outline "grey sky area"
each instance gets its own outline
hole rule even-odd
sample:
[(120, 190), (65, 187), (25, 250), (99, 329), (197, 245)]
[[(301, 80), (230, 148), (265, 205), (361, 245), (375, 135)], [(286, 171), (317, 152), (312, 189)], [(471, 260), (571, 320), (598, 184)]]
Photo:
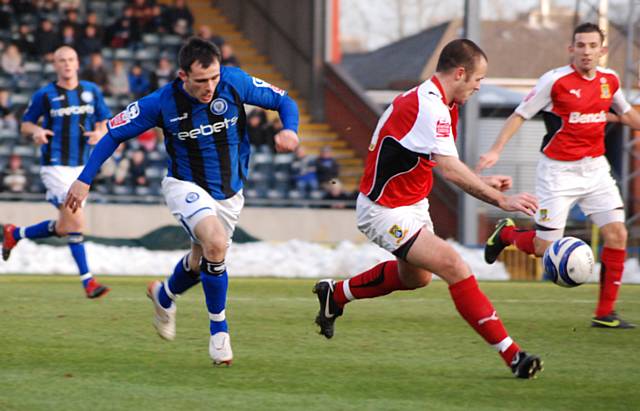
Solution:
[[(342, 41), (368, 50), (374, 49), (452, 18), (462, 18), (464, 10), (464, 0), (341, 0), (341, 9), (340, 28)], [(518, 15), (540, 7), (540, 0), (481, 0), (481, 18), (485, 20), (516, 19)], [(562, 7), (572, 13), (577, 7), (584, 19), (595, 21), (597, 17), (598, 0), (550, 0), (551, 7)], [(629, 0), (609, 0), (609, 18), (622, 24), (626, 21), (628, 14)], [(635, 17), (640, 13), (640, 6), (636, 6)]]

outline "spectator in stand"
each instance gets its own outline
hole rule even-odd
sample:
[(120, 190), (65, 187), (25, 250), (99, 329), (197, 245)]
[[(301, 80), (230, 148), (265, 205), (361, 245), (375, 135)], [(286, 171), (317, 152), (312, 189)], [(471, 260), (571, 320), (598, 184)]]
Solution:
[(130, 161), (125, 154), (125, 150), (126, 146), (125, 143), (121, 143), (114, 152), (111, 157), (108, 158), (102, 166), (99, 173), (96, 178), (96, 184), (105, 186), (111, 192), (114, 185), (125, 185), (129, 173)]
[(130, 91), (133, 94), (135, 99), (139, 99), (149, 93), (150, 89), (150, 82), (146, 73), (143, 69), (140, 64), (135, 64), (131, 69), (128, 75), (128, 79)]
[(132, 13), (132, 18), (135, 24), (138, 28), (142, 29), (146, 28), (151, 16), (151, 7), (148, 5), (146, 0), (133, 0), (131, 5)]
[(225, 42), (224, 38), (221, 36), (215, 34), (214, 35), (209, 25), (201, 25), (197, 32), (197, 36), (214, 44), (220, 49)]
[(53, 61), (53, 53), (60, 45), (59, 35), (54, 29), (54, 27), (51, 21), (45, 18), (40, 23), (39, 29), (36, 33), (36, 47), (38, 55), (44, 57), (46, 61), (50, 62)]
[(262, 151), (262, 148), (268, 144), (268, 136), (272, 133), (267, 129), (268, 125), (266, 113), (264, 110), (257, 108), (250, 112), (247, 118), (247, 133), (249, 138), (250, 144)]
[(228, 43), (225, 42), (221, 47), (221, 53), (222, 57), (221, 64), (227, 66), (239, 67), (240, 64), (234, 53), (232, 46)]
[(117, 97), (129, 96), (130, 94), (129, 82), (126, 70), (123, 61), (119, 60), (114, 60), (112, 67), (112, 71), (109, 76), (108, 87), (108, 94), (112, 96)]
[(189, 8), (184, 0), (174, 0), (174, 5), (168, 8), (166, 16), (168, 25), (172, 31), (176, 34), (182, 35), (185, 33), (179, 33), (175, 31), (176, 25), (180, 26), (179, 21), (184, 21), (185, 26), (189, 31), (193, 26), (194, 18)]
[(85, 62), (90, 54), (96, 53), (100, 53), (102, 49), (102, 41), (98, 36), (97, 31), (95, 26), (87, 25), (84, 29), (84, 35), (78, 40), (77, 45), (77, 51), (79, 55)]
[(347, 207), (347, 202), (356, 200), (352, 194), (348, 193), (343, 190), (342, 183), (336, 179), (326, 186), (325, 192), (323, 198), (323, 199), (332, 201), (329, 207), (342, 209)]
[(316, 174), (315, 159), (312, 157), (307, 155), (302, 145), (299, 145), (295, 151), (295, 158), (291, 165), (293, 179), (296, 188), (306, 197), (310, 192), (318, 189), (318, 182)]
[(60, 10), (64, 10), (66, 11), (73, 10), (77, 12), (77, 11), (81, 5), (82, 1), (80, 0), (57, 0)]
[(172, 63), (166, 56), (162, 56), (158, 61), (157, 67), (151, 76), (151, 89), (155, 90), (161, 87), (174, 80), (175, 76), (175, 70)]
[(3, 191), (7, 191), (13, 193), (20, 193), (25, 192), (27, 186), (28, 180), (26, 176), (26, 172), (22, 166), (22, 161), (19, 155), (13, 154), (9, 160), (8, 169), (2, 173), (2, 177), (1, 179)]
[(10, 28), (16, 13), (16, 12), (12, 3), (12, 0), (0, 0), (0, 27), (4, 28)]
[(85, 23), (84, 28), (91, 26), (95, 27), (96, 32), (96, 36), (102, 43), (104, 40), (104, 30), (103, 26), (99, 20), (98, 21), (98, 16), (96, 12), (92, 11), (87, 14)]
[(157, 129), (153, 128), (144, 132), (137, 137), (135, 141), (137, 141), (140, 147), (144, 148), (147, 153), (155, 150), (158, 142), (159, 138), (158, 134), (161, 134), (161, 132), (156, 132)]
[(61, 32), (60, 43), (61, 45), (65, 45), (75, 49), (76, 47), (76, 31), (73, 25), (64, 25)]
[(18, 122), (10, 101), (10, 94), (8, 90), (0, 87), (0, 129), (4, 130), (8, 130), (18, 132)]
[(321, 149), (320, 155), (316, 158), (316, 170), (318, 182), (326, 191), (327, 185), (339, 176), (339, 166), (335, 158), (334, 158), (332, 150), (330, 146), (326, 146)]
[(68, 8), (65, 12), (65, 19), (59, 22), (59, 26), (63, 27), (65, 26), (69, 26), (73, 27), (75, 34), (80, 33), (83, 28), (79, 21), (77, 8)]
[(118, 48), (127, 47), (134, 44), (140, 40), (140, 32), (138, 27), (132, 17), (133, 15), (132, 7), (128, 6), (123, 9), (123, 16), (110, 26), (107, 31), (107, 44), (114, 48)]
[(24, 72), (23, 62), (23, 58), (21, 53), (15, 43), (10, 43), (5, 49), (0, 56), (0, 67), (2, 71), (13, 76), (14, 80), (17, 80)]
[(36, 37), (32, 31), (30, 24), (20, 24), (18, 31), (18, 39), (16, 40), (16, 44), (21, 52), (27, 56), (33, 58), (37, 57)]
[(165, 15), (163, 11), (163, 7), (159, 4), (155, 4), (150, 7), (150, 15), (148, 20), (146, 24), (143, 28), (144, 33), (154, 33), (159, 32), (164, 34), (166, 25), (164, 21)]
[(58, 9), (58, 1), (56, 0), (44, 0), (40, 2), (39, 2), (37, 6), (37, 12), (40, 16), (58, 14), (59, 10)]
[(90, 55), (88, 67), (81, 73), (81, 78), (95, 83), (103, 90), (107, 91), (109, 87), (109, 75), (107, 70), (104, 64), (103, 58), (100, 52), (95, 52)]
[(148, 186), (148, 181), (146, 175), (147, 161), (145, 152), (141, 149), (139, 149), (134, 151), (131, 157), (130, 176), (130, 180), (133, 187)]

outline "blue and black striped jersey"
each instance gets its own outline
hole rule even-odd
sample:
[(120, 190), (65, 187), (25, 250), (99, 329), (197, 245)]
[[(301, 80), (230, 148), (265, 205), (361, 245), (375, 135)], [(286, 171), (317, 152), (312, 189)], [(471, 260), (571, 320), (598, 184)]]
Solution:
[(111, 113), (105, 102), (99, 87), (94, 83), (81, 80), (76, 88), (70, 90), (60, 87), (54, 82), (48, 84), (35, 92), (21, 120), (37, 124), (40, 118), (43, 117), (42, 128), (53, 130), (54, 134), (50, 139), (48, 143), (41, 146), (41, 165), (52, 165), (81, 166), (88, 160), (89, 148), (84, 132), (93, 130), (96, 122), (106, 120), (111, 117)]
[[(195, 183), (206, 190), (216, 199), (227, 199), (241, 190), (247, 175), (250, 152), (250, 146), (246, 128), (246, 118), (244, 103), (278, 111), (284, 127), (297, 132), (298, 122), (298, 109), (294, 101), (282, 90), (254, 77), (237, 68), (222, 66), (220, 80), (210, 103), (201, 103), (184, 90), (182, 81), (177, 79), (138, 101), (132, 103), (122, 112), (109, 121), (107, 134), (97, 146), (88, 164), (79, 179), (89, 184), (102, 163), (119, 143), (136, 136), (154, 126), (163, 129), (165, 146), (168, 156), (168, 176)], [(105, 158), (103, 150), (110, 150)]]

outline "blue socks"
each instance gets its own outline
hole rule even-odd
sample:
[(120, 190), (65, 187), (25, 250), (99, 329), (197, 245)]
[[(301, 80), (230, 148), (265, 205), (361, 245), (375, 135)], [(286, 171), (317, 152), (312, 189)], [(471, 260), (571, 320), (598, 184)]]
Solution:
[(32, 226), (24, 227), (16, 227), (14, 231), (13, 230), (13, 235), (16, 241), (25, 238), (33, 239), (50, 237), (56, 235), (55, 230), (55, 220), (46, 220)]
[(176, 296), (180, 295), (195, 285), (200, 282), (200, 277), (198, 272), (191, 271), (189, 264), (190, 253), (187, 253), (176, 265), (173, 274), (163, 283), (163, 287), (159, 290), (158, 297), (158, 301), (163, 308), (169, 308)]
[(225, 311), (226, 297), (228, 285), (228, 277), (224, 261), (218, 262), (211, 262), (203, 258), (201, 264), (201, 279), (205, 295), (205, 298), (210, 320), (210, 333), (213, 335), (219, 332), (228, 332), (228, 326), (226, 320)]
[(78, 268), (81, 278), (83, 286), (86, 288), (87, 284), (92, 279), (92, 275), (89, 272), (86, 256), (85, 248), (83, 243), (84, 239), (83, 234), (78, 232), (68, 233), (67, 239), (69, 248)]

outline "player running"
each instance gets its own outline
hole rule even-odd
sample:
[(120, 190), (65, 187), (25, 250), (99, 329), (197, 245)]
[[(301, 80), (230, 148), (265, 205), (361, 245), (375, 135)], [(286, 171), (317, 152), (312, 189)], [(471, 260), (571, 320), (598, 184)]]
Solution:
[[(626, 252), (627, 234), (623, 201), (604, 154), (605, 127), (607, 120), (620, 122), (640, 130), (640, 114), (632, 108), (623, 96), (618, 76), (613, 70), (597, 67), (598, 60), (608, 50), (603, 46), (604, 34), (596, 24), (584, 23), (575, 28), (569, 48), (572, 64), (546, 72), (539, 80), (537, 84), (507, 120), (490, 150), (482, 155), (477, 165), (477, 171), (491, 167), (497, 162), (504, 147), (525, 121), (542, 110), (547, 131), (542, 143), (542, 156), (537, 168), (536, 193), (541, 205), (535, 216), (535, 230), (519, 230), (510, 218), (500, 220), (485, 246), (485, 261), (491, 265), (506, 246), (512, 244), (526, 253), (541, 256), (550, 244), (563, 236), (566, 220), (573, 205), (577, 203), (582, 210), (601, 231), (604, 239), (604, 246), (601, 256), (600, 289), (598, 305), (591, 323), (592, 327), (620, 329), (635, 328), (633, 324), (621, 319), (614, 309), (623, 273)], [(611, 108), (618, 114), (608, 113)]]
[[(34, 239), (55, 236), (62, 237), (66, 236), (71, 253), (79, 271), (80, 277), (87, 297), (92, 299), (105, 295), (110, 289), (96, 282), (88, 267), (84, 244), (83, 230), (85, 218), (83, 212), (73, 213), (62, 206), (69, 187), (80, 173), (89, 155), (89, 147), (97, 143), (106, 131), (106, 121), (111, 114), (96, 83), (78, 80), (79, 60), (76, 52), (72, 47), (62, 46), (54, 52), (53, 66), (57, 74), (57, 81), (50, 83), (35, 92), (22, 119), (21, 133), (33, 139), (34, 143), (41, 146), (41, 165), (40, 174), (46, 190), (46, 199), (54, 205), (59, 211), (57, 220), (48, 220), (26, 227), (17, 227), (12, 224), (5, 224), (3, 231), (2, 257), (5, 261), (9, 259), (12, 250), (22, 238)], [(38, 125), (39, 118), (43, 118), (42, 126)]]
[(220, 66), (221, 55), (217, 47), (202, 39), (192, 38), (180, 49), (178, 78), (149, 95), (128, 105), (126, 109), (109, 121), (107, 134), (96, 147), (82, 173), (69, 191), (66, 204), (72, 212), (76, 212), (88, 195), (89, 187), (101, 165), (114, 151), (119, 144), (153, 127), (159, 127), (163, 130), (168, 162), (168, 173), (162, 182), (162, 193), (171, 212), (191, 237), (192, 243), (191, 251), (178, 262), (172, 275), (163, 282), (156, 281), (149, 284), (148, 295), (154, 303), (155, 313), (154, 324), (160, 336), (168, 340), (175, 339), (176, 297), (202, 281), (210, 323), (210, 337), (209, 352), (214, 364), (230, 364), (233, 357), (225, 312), (228, 278), (225, 262), (225, 255), (244, 203), (243, 182), (247, 175), (250, 150), (246, 129), (246, 117), (244, 103), (278, 111), (284, 127), (275, 137), (276, 149), (280, 151), (293, 151), (297, 145), (298, 110), (295, 102), (282, 90), (254, 77), (237, 68)]

